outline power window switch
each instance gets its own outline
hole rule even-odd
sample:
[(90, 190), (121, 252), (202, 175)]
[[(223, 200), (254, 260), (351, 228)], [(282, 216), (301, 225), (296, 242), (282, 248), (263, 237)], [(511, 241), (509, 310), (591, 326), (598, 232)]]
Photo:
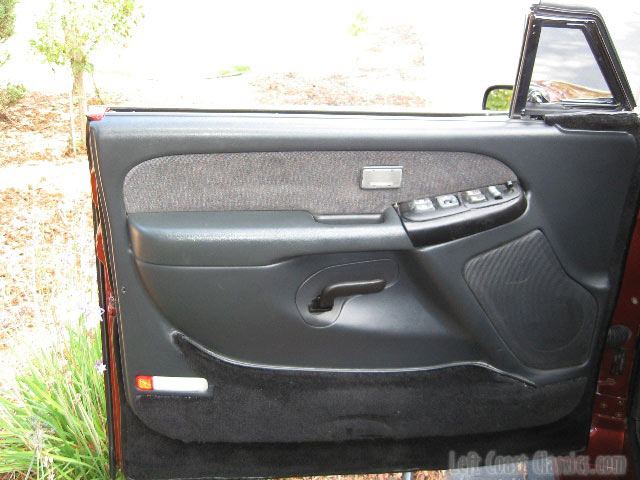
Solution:
[(486, 196), (478, 189), (474, 189), (476, 190), (469, 190), (465, 192), (466, 199), (468, 203), (478, 203), (483, 202), (487, 200)]
[(444, 209), (456, 207), (460, 205), (459, 201), (456, 195), (450, 194), (446, 195), (442, 195), (435, 198), (439, 206)]
[(435, 211), (435, 207), (431, 199), (427, 198), (419, 199), (410, 201), (408, 206), (410, 210), (416, 213), (423, 213), (428, 212)]

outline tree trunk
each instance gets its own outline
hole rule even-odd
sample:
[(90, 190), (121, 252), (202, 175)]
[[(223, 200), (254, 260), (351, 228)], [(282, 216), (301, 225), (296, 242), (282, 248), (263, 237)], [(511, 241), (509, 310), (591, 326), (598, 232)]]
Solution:
[(84, 71), (82, 68), (72, 67), (73, 73), (73, 95), (78, 105), (78, 111), (82, 135), (82, 142), (84, 143), (86, 136), (87, 118), (86, 120), (87, 108), (87, 101), (84, 84)]

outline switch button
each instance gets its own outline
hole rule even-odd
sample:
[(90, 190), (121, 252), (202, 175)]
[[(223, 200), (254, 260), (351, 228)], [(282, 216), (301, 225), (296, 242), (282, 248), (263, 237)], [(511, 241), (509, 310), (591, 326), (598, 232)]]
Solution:
[(423, 199), (419, 199), (413, 200), (409, 202), (409, 209), (417, 213), (421, 213), (426, 212), (435, 211), (435, 207), (432, 201), (428, 197)]
[(452, 194), (447, 195), (442, 195), (435, 198), (439, 206), (444, 209), (446, 208), (450, 208), (459, 206), (459, 202), (457, 196)]
[(495, 186), (490, 186), (489, 185), (488, 190), (491, 196), (493, 196), (494, 199), (502, 199), (503, 197), (503, 195), (501, 191)]
[(466, 199), (468, 203), (478, 203), (483, 202), (487, 200), (486, 196), (478, 189), (474, 189), (476, 190), (470, 190), (465, 192)]

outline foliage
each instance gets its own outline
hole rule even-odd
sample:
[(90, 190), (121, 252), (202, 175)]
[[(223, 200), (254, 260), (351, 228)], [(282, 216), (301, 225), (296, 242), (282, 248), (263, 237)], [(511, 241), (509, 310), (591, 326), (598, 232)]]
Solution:
[[(84, 134), (86, 133), (86, 119), (87, 103), (84, 84), (84, 72), (93, 73), (94, 66), (90, 59), (92, 52), (101, 44), (108, 43), (124, 46), (125, 39), (130, 37), (132, 29), (142, 17), (140, 9), (136, 7), (136, 0), (52, 0), (43, 18), (36, 25), (40, 36), (35, 40), (31, 40), (32, 47), (44, 56), (46, 62), (56, 65), (70, 67), (73, 79), (73, 94), (78, 102), (78, 114)], [(72, 129), (72, 141), (75, 145), (74, 133)], [(80, 138), (86, 138), (83, 134)]]
[(5, 42), (9, 37), (13, 35), (14, 31), (15, 21), (15, 15), (14, 10), (17, 0), (0, 0), (0, 43)]
[(84, 71), (90, 72), (94, 69), (89, 57), (100, 43), (109, 43), (122, 46), (125, 39), (131, 35), (132, 28), (138, 23), (142, 16), (134, 0), (54, 0), (50, 4), (43, 18), (36, 23), (40, 36), (35, 40), (31, 40), (32, 46), (43, 55), (48, 63), (71, 67), (74, 74)]
[(362, 33), (366, 31), (367, 29), (368, 16), (365, 16), (362, 10), (356, 14), (354, 22), (350, 25), (349, 29), (349, 33), (354, 36), (357, 36)]
[[(13, 35), (15, 23), (15, 15), (14, 10), (17, 0), (0, 0), (0, 44), (4, 43), (7, 39)], [(7, 53), (0, 55), (0, 66), (6, 62), (9, 57)]]
[(238, 76), (251, 71), (251, 67), (246, 65), (232, 65), (231, 67), (218, 71), (218, 77)]
[(83, 315), (75, 326), (69, 326), (59, 347), (38, 353), (28, 365), (26, 373), (17, 378), (17, 388), (6, 398), (0, 397), (0, 466), (0, 476), (4, 473), (18, 473), (25, 478), (50, 479), (108, 479), (108, 447), (105, 429), (106, 420), (103, 375), (98, 373), (100, 364), (95, 361), (101, 358), (101, 343), (99, 331), (88, 329)]
[(487, 98), (486, 105), (486, 110), (505, 111), (509, 110), (512, 98), (513, 93), (513, 89), (508, 89), (498, 88), (500, 89), (495, 89), (490, 92)]
[(19, 101), (24, 95), (26, 91), (25, 87), (21, 84), (14, 84), (8, 83), (5, 88), (0, 88), (0, 110), (13, 105)]

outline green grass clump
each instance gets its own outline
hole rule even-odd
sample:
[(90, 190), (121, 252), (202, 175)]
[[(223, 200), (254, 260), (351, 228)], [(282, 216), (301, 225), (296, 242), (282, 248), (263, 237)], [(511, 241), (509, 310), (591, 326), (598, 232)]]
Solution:
[(5, 88), (0, 88), (0, 108), (3, 108), (11, 106), (18, 102), (24, 95), (26, 91), (25, 87), (21, 84), (14, 84), (8, 83)]
[(349, 26), (349, 32), (352, 36), (356, 37), (362, 33), (366, 32), (368, 28), (367, 24), (368, 22), (368, 16), (364, 15), (364, 13), (362, 10), (356, 13), (354, 22)]
[(60, 479), (108, 479), (108, 443), (105, 429), (106, 421), (103, 374), (99, 373), (102, 355), (99, 329), (89, 329), (82, 315), (76, 325), (69, 326), (62, 335), (57, 347), (37, 353), (29, 362), (25, 372), (17, 377), (16, 387), (7, 394), (0, 397), (0, 474), (13, 474), (14, 478)]
[(231, 67), (218, 71), (217, 75), (220, 77), (238, 76), (247, 73), (251, 71), (251, 67), (246, 65), (232, 65)]

